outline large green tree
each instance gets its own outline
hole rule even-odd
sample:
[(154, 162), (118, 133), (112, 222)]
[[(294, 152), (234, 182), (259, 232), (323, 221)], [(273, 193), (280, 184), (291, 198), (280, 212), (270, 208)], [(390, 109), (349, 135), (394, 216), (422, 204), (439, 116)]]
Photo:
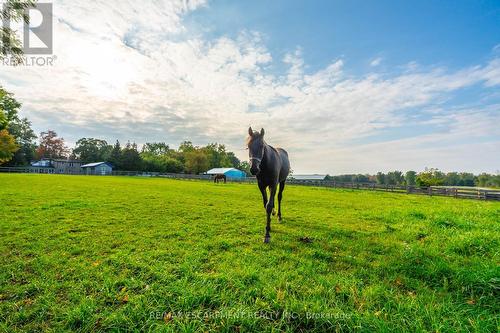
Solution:
[(210, 162), (206, 153), (201, 150), (196, 150), (185, 153), (185, 157), (186, 161), (185, 164), (185, 168), (187, 172), (193, 174), (197, 174), (202, 173), (208, 170), (210, 165)]
[(22, 104), (15, 99), (13, 94), (7, 91), (0, 85), (0, 110), (2, 110), (4, 114), (1, 118), (1, 122), (5, 125), (11, 122), (16, 120), (18, 117), (18, 113)]
[(171, 150), (168, 144), (167, 144), (163, 142), (157, 142), (153, 143), (145, 143), (141, 151), (141, 154), (145, 154), (157, 156), (160, 156), (169, 154)]
[(0, 86), (0, 128), (1, 134), (0, 157), (0, 163), (10, 162), (21, 146), (22, 148), (24, 143), (23, 136), (23, 128), (27, 129), (31, 129), (27, 120), (28, 119), (19, 119), (18, 112), (21, 105), (14, 97), (11, 93), (8, 92)]
[[(24, 55), (19, 38), (15, 31), (9, 27), (2, 26), (0, 28), (0, 60), (1, 60), (7, 57), (11, 57), (11, 63), (15, 65), (22, 63)], [(2, 20), (9, 20), (12, 22), (24, 22), (29, 23), (29, 17), (26, 13), (26, 9), (34, 7), (36, 0), (7, 0), (0, 3), (0, 15)]]
[(16, 100), (13, 94), (8, 92), (0, 86), (0, 129), (7, 129), (9, 133), (15, 140), (16, 144), (19, 148), (8, 162), (7, 165), (12, 166), (21, 166), (29, 164), (34, 158), (36, 145), (35, 140), (37, 137), (31, 127), (30, 121), (26, 118), (22, 118), (18, 115), (22, 104)]
[(121, 170), (130, 171), (138, 171), (142, 170), (142, 161), (139, 153), (137, 148), (137, 144), (128, 142), (122, 150), (121, 157)]
[(460, 175), (456, 172), (449, 172), (451, 173), (447, 173), (444, 180), (444, 184), (450, 186), (455, 186), (460, 185), (460, 181), (461, 179)]
[(12, 166), (25, 166), (27, 165), (36, 158), (35, 154), (36, 148), (36, 141), (37, 136), (31, 127), (31, 122), (27, 118), (23, 118), (18, 120), (11, 123), (8, 130), (15, 139), (19, 149), (14, 155), (11, 161), (8, 162), (7, 165)]
[(234, 167), (230, 157), (226, 149), (225, 145), (214, 143), (212, 143), (201, 149), (207, 156), (209, 163), (208, 168), (229, 167)]
[(416, 181), (417, 173), (414, 171), (407, 171), (405, 174), (405, 182), (407, 186), (412, 186), (416, 185)]
[(437, 169), (428, 169), (423, 172), (422, 172), (417, 175), (416, 182), (419, 187), (423, 187), (436, 186), (444, 185), (445, 181), (445, 174)]
[(108, 161), (110, 157), (113, 147), (111, 146), (104, 140), (93, 138), (83, 138), (76, 141), (76, 146), (73, 150), (74, 156), (80, 160), (85, 163), (99, 162)]
[(248, 175), (250, 175), (250, 163), (246, 161), (241, 161), (239, 164), (238, 169), (245, 172)]
[(386, 175), (384, 173), (380, 172), (378, 172), (376, 176), (376, 180), (378, 184), (386, 184)]
[(460, 176), (460, 180), (458, 185), (463, 186), (475, 186), (476, 181), (476, 177), (471, 173), (460, 173), (459, 176)]
[(193, 144), (191, 141), (183, 141), (179, 146), (178, 152), (185, 153), (193, 151), (197, 149)]
[(121, 165), (122, 149), (119, 141), (117, 140), (110, 153), (109, 162), (111, 162), (116, 170), (122, 170)]
[(142, 161), (143, 170), (152, 172), (173, 173), (179, 173), (184, 171), (184, 165), (177, 157), (183, 154), (170, 149), (169, 145), (163, 142), (158, 143), (146, 143), (143, 147), (140, 154)]
[(478, 176), (477, 177), (477, 185), (483, 187), (500, 187), (500, 174), (494, 175), (483, 173)]
[(180, 161), (169, 156), (165, 154), (157, 156), (155, 155), (145, 154), (141, 153), (142, 163), (144, 171), (152, 172), (171, 173), (180, 173), (184, 171), (184, 165)]
[[(0, 106), (0, 130), (7, 128), (8, 123), (6, 114), (2, 108)], [(0, 92), (1, 94), (1, 89)], [(0, 98), (1, 100), (1, 95)]]
[(10, 160), (11, 160), (14, 154), (18, 149), (18, 147), (15, 142), (15, 139), (10, 135), (6, 129), (2, 129), (4, 130), (0, 130), (0, 164), (1, 164)]
[(386, 176), (386, 184), (393, 185), (400, 185), (404, 183), (404, 179), (403, 175), (401, 171), (390, 171), (392, 172), (388, 172)]

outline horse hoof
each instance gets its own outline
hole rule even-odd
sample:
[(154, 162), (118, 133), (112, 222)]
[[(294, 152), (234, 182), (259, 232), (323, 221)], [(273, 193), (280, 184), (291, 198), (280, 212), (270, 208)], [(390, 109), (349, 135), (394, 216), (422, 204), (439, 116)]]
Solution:
[(265, 237), (264, 242), (265, 244), (266, 242), (266, 244), (270, 242), (270, 237)]
[(278, 222), (282, 222), (282, 218), (280, 215), (278, 218)]
[(272, 215), (275, 216), (276, 214), (276, 212), (273, 208)]

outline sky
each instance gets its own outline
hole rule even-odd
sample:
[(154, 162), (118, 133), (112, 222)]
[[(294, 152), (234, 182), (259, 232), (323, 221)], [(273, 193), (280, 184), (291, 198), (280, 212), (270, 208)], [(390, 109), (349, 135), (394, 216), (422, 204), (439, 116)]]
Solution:
[(100, 138), (109, 141), (168, 142), (173, 148), (186, 139), (199, 146), (214, 142), (223, 143), (243, 160), (249, 159), (244, 145), (249, 125), (256, 129), (265, 128), (267, 143), (288, 150), (294, 173), (373, 173), (392, 170), (421, 170), (432, 167), (445, 171), (496, 172), (500, 169), (500, 1), (342, 1), (338, 0), (284, 1), (184, 0), (156, 1), (54, 0), (54, 54), (57, 58), (53, 66), (0, 66), (0, 83), (23, 103), (22, 114), (30, 119), (37, 133), (52, 128), (71, 145), (84, 136)]

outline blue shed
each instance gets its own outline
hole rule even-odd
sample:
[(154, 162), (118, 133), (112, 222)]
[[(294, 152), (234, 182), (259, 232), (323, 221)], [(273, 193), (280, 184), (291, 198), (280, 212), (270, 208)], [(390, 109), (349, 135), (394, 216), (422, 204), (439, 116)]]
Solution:
[(92, 163), (81, 166), (84, 172), (82, 173), (89, 175), (108, 175), (112, 174), (112, 170), (113, 168), (111, 164), (106, 162), (99, 162), (95, 163)]
[(239, 179), (246, 178), (246, 173), (243, 171), (239, 170), (235, 168), (215, 168), (206, 172), (206, 174), (211, 175), (215, 175), (222, 174), (226, 175), (227, 178), (234, 179)]

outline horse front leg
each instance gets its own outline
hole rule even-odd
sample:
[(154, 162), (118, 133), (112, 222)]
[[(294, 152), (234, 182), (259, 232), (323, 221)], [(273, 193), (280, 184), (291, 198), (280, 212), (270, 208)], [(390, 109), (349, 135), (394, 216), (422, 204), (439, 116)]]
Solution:
[(273, 213), (274, 207), (274, 201), (276, 193), (277, 188), (277, 184), (274, 184), (270, 186), (270, 195), (269, 200), (267, 203), (266, 210), (267, 216), (266, 233), (264, 242), (268, 244), (270, 240), (271, 222), (271, 214)]
[(261, 192), (263, 200), (264, 208), (266, 209), (268, 199), (267, 198), (267, 192), (266, 187), (268, 187), (262, 184), (263, 183), (258, 183), (258, 186)]

